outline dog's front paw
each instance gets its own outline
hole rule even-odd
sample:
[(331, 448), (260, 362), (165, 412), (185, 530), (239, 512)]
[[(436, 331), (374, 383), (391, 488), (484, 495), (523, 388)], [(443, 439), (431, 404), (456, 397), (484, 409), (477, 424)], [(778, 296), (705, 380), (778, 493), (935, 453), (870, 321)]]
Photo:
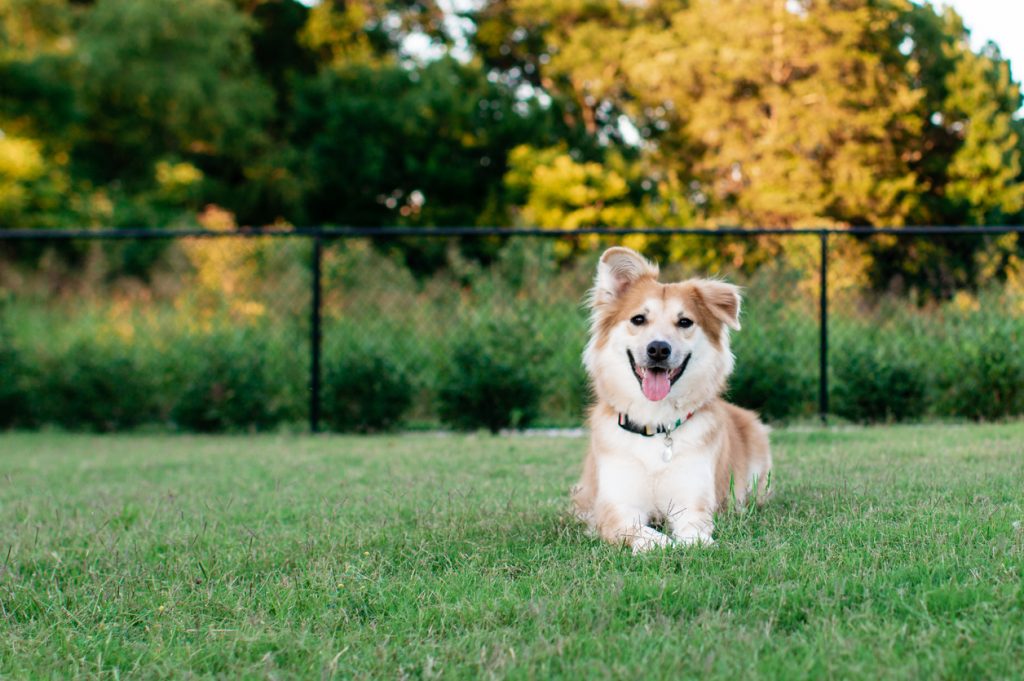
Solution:
[(672, 538), (647, 526), (639, 529), (637, 535), (633, 538), (632, 545), (632, 551), (633, 555), (659, 548), (665, 548), (675, 544)]
[(715, 544), (715, 540), (710, 533), (700, 532), (696, 532), (694, 533), (675, 537), (675, 541), (684, 546), (700, 545), (711, 546)]

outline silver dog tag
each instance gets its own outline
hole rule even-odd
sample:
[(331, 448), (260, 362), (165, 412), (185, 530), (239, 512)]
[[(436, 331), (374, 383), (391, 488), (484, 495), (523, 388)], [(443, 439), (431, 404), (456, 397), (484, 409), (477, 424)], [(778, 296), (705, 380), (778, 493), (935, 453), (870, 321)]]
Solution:
[(668, 438), (666, 438), (665, 446), (663, 450), (662, 455), (663, 462), (668, 463), (672, 459), (673, 455), (672, 440)]

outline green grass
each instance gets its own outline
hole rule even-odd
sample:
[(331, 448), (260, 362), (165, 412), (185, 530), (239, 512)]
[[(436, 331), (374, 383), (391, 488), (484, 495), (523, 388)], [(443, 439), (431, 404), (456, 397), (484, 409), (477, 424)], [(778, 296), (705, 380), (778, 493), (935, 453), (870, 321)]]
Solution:
[(1008, 678), (1019, 675), (1024, 654), (1024, 424), (781, 431), (774, 434), (777, 496), (766, 509), (719, 518), (717, 545), (640, 556), (588, 539), (568, 514), (567, 489), (574, 480), (585, 442), (578, 439), (473, 436), (305, 437), (80, 436), (48, 433), (0, 435), (0, 677), (160, 677), (201, 676), (290, 678), (503, 677), (525, 678), (656, 677)]

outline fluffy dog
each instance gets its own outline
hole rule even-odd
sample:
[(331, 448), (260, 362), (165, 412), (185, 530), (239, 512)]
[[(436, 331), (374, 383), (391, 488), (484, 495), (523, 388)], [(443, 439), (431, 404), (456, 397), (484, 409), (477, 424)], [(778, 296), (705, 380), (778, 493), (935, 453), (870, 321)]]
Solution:
[[(718, 281), (695, 279), (665, 285), (658, 281), (658, 267), (628, 248), (615, 247), (602, 254), (589, 300), (592, 313), (591, 333), (583, 358), (597, 398), (588, 418), (591, 438), (580, 481), (572, 491), (577, 514), (605, 541), (630, 545), (634, 553), (671, 544), (712, 543), (713, 514), (731, 500), (742, 505), (752, 492), (763, 503), (770, 490), (771, 458), (767, 427), (751, 412), (727, 403), (719, 397), (734, 366), (729, 333), (739, 329), (740, 295), (738, 287)], [(651, 522), (663, 523), (664, 533), (651, 527)]]

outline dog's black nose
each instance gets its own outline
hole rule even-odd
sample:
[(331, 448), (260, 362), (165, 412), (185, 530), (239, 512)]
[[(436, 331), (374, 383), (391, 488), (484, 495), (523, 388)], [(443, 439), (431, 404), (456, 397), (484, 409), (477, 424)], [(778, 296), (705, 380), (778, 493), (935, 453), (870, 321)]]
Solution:
[(669, 343), (664, 341), (652, 341), (647, 347), (646, 351), (649, 358), (653, 361), (662, 361), (667, 360), (671, 353), (671, 347)]

